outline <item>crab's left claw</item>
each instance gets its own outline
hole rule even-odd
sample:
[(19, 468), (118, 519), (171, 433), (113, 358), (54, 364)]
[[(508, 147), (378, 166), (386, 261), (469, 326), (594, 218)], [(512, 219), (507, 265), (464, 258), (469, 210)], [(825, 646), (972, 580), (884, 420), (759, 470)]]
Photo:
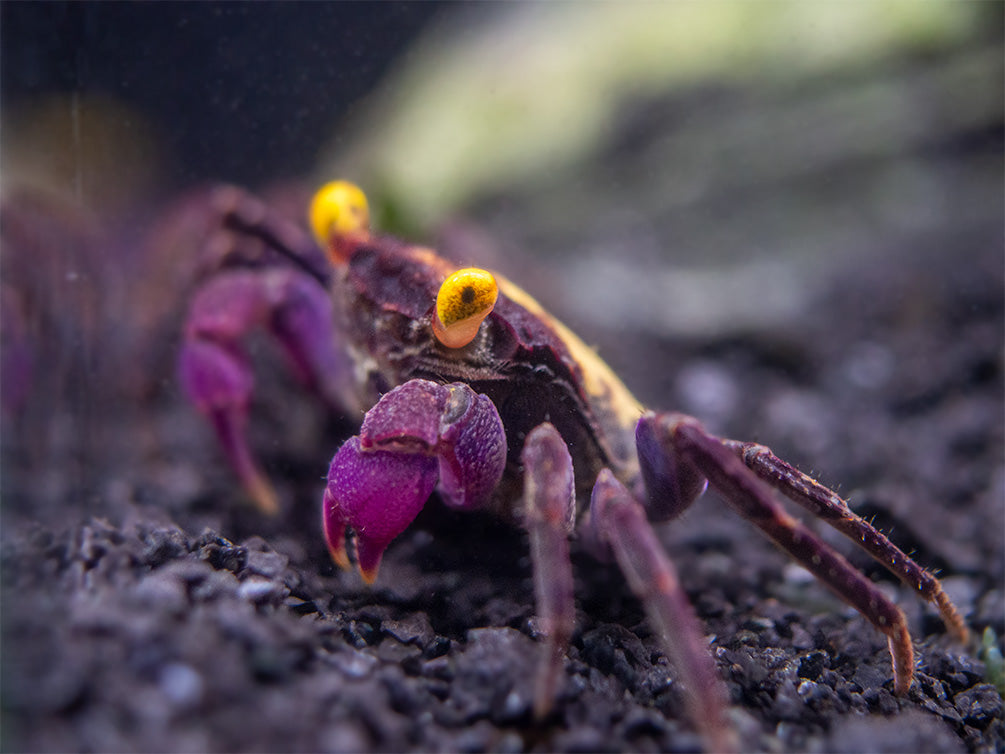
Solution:
[(502, 423), (492, 402), (463, 384), (442, 385), (422, 380), (412, 380), (386, 394), (365, 416), (360, 435), (349, 439), (337, 452), (331, 464), (323, 504), (323, 524), (328, 547), (334, 561), (343, 568), (350, 564), (345, 544), (347, 526), (355, 532), (358, 567), (365, 581), (371, 584), (376, 577), (380, 560), (389, 543), (413, 521), (436, 486), (445, 502), (453, 507), (469, 510), (485, 505), (502, 476), (506, 460), (506, 442)]
[(248, 408), (253, 388), (253, 379), (250, 365), (244, 351), (238, 347), (208, 340), (192, 339), (182, 345), (179, 360), (179, 376), (185, 393), (210, 422), (225, 453), (248, 494), (262, 512), (272, 514), (277, 512), (279, 507), (275, 493), (254, 459), (246, 438)]
[(275, 513), (280, 508), (274, 491), (253, 457), (246, 431), (254, 383), (251, 360), (244, 342), (251, 331), (259, 327), (270, 332), (286, 354), (295, 377), (334, 406), (344, 403), (349, 373), (333, 343), (331, 303), (323, 286), (297, 269), (274, 268), (262, 271), (240, 269), (222, 272), (201, 286), (192, 301), (185, 325), (178, 365), (178, 378), (187, 397), (209, 420), (227, 457), (251, 498), (262, 512)]

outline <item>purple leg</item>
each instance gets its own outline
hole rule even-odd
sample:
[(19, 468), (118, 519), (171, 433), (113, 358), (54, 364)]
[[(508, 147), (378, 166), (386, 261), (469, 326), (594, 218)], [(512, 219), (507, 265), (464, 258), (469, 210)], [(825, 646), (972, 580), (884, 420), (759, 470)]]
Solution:
[(640, 421), (653, 424), (654, 434), (662, 438), (666, 452), (680, 457), (700, 471), (733, 509), (760, 529), (780, 547), (845, 601), (854, 607), (888, 638), (893, 664), (895, 692), (905, 694), (913, 679), (913, 648), (903, 612), (849, 562), (801, 523), (787, 514), (774, 497), (772, 488), (754, 474), (722, 440), (706, 433), (698, 421), (685, 415), (668, 413), (658, 415), (648, 414)]
[(179, 378), (186, 395), (210, 421), (230, 463), (251, 497), (263, 512), (274, 512), (279, 509), (274, 492), (255, 462), (246, 438), (248, 409), (253, 388), (251, 365), (241, 342), (254, 327), (265, 327), (273, 332), (289, 357), (293, 370), (300, 379), (326, 397), (335, 400), (346, 372), (335, 350), (330, 302), (325, 291), (316, 281), (293, 269), (271, 268), (263, 271), (239, 270), (221, 273), (207, 282), (193, 298), (186, 323), (179, 361)]
[(529, 533), (531, 558), (533, 563), (537, 608), (546, 637), (543, 659), (539, 667), (535, 691), (534, 710), (536, 718), (541, 719), (551, 710), (563, 669), (563, 663), (574, 626), (574, 586), (568, 539), (574, 528), (575, 512), (575, 490), (572, 460), (563, 439), (551, 424), (542, 424), (527, 435), (521, 456), (524, 468), (524, 525)]
[(659, 636), (670, 660), (679, 673), (686, 691), (685, 698), (689, 707), (689, 715), (711, 751), (722, 752), (735, 751), (737, 746), (732, 729), (724, 720), (728, 695), (718, 676), (699, 622), (679, 581), (675, 569), (654, 532), (643, 507), (614, 476), (608, 469), (600, 472), (594, 488), (590, 511), (590, 526), (594, 528), (596, 540), (609, 546), (631, 589), (643, 604), (650, 622)]
[(946, 625), (961, 643), (967, 640), (969, 631), (963, 619), (946, 594), (937, 578), (925, 570), (869, 523), (851, 511), (847, 504), (840, 496), (776, 456), (765, 446), (754, 443), (723, 440), (723, 444), (734, 452), (754, 473), (794, 501), (853, 541), (894, 574), (906, 585), (938, 608)]
[[(213, 191), (210, 201), (214, 213), (218, 219), (219, 231), (207, 246), (216, 250), (214, 266), (218, 265), (221, 257), (226, 257), (236, 252), (238, 256), (244, 256), (254, 248), (254, 244), (247, 244), (249, 239), (262, 245), (251, 255), (251, 259), (259, 259), (262, 250), (270, 250), (284, 257), (309, 276), (326, 285), (328, 276), (328, 265), (323, 252), (304, 230), (285, 216), (273, 210), (271, 206), (245, 190), (234, 186), (220, 186)], [(297, 214), (302, 210), (296, 207)]]
[(335, 563), (345, 568), (350, 562), (344, 546), (347, 527), (355, 532), (358, 566), (367, 583), (375, 581), (381, 557), (390, 542), (412, 522), (436, 486), (445, 503), (466, 511), (487, 504), (502, 475), (506, 460), (506, 444), (503, 426), (492, 402), (463, 384), (442, 385), (422, 380), (412, 380), (386, 394), (366, 415), (359, 436), (350, 439), (337, 452), (331, 464), (323, 504), (323, 522), (326, 540)]
[(655, 422), (638, 421), (636, 428), (636, 446), (640, 462), (640, 471), (645, 488), (636, 491), (639, 498), (644, 501), (648, 519), (652, 521), (666, 521), (677, 517), (703, 493), (707, 486), (707, 480), (694, 467), (675, 454), (667, 452)]

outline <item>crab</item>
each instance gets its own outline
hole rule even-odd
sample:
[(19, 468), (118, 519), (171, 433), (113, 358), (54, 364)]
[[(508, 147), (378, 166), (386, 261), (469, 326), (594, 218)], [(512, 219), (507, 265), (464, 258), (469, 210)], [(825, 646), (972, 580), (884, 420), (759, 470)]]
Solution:
[(179, 376), (186, 395), (208, 419), (249, 497), (266, 513), (278, 511), (277, 497), (254, 457), (245, 433), (254, 378), (243, 340), (255, 327), (264, 327), (278, 339), (296, 376), (331, 405), (365, 414), (359, 431), (333, 454), (322, 499), (323, 532), (333, 561), (344, 569), (355, 565), (366, 583), (375, 582), (383, 553), (433, 496), (456, 510), (491, 509), (525, 527), (529, 538), (537, 609), (545, 637), (535, 685), (534, 713), (541, 719), (553, 708), (574, 626), (573, 578), (568, 540), (574, 535), (598, 560), (617, 563), (645, 610), (685, 688), (689, 717), (711, 750), (736, 749), (736, 738), (725, 721), (727, 697), (693, 610), (653, 525), (679, 517), (710, 485), (738, 513), (875, 626), (888, 639), (895, 693), (906, 694), (914, 675), (912, 640), (902, 610), (830, 545), (786, 511), (775, 495), (779, 493), (848, 537), (939, 611), (951, 634), (963, 642), (969, 629), (937, 580), (831, 491), (759, 444), (715, 437), (693, 416), (645, 409), (599, 356), (525, 292), (500, 275), (476, 268), (459, 268), (429, 248), (372, 232), (366, 198), (358, 187), (340, 180), (322, 187), (311, 203), (309, 219), (313, 236), (240, 189), (222, 188), (215, 197), (228, 257), (264, 259), (261, 248), (273, 256), (271, 263), (226, 265), (202, 285), (190, 304), (179, 360)]

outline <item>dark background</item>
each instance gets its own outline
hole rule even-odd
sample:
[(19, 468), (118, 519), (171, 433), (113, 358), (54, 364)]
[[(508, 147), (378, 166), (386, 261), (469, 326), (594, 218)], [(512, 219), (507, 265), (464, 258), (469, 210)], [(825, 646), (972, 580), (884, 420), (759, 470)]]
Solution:
[(407, 42), (444, 8), (440, 2), (235, 3), (146, 3), (4, 2), (0, 8), (0, 107), (16, 106), (46, 93), (104, 93), (131, 104), (161, 127), (173, 155), (172, 177), (178, 184), (213, 179), (249, 184), (308, 172), (319, 145), (329, 137), (336, 123), (378, 80), (390, 61), (408, 47)]

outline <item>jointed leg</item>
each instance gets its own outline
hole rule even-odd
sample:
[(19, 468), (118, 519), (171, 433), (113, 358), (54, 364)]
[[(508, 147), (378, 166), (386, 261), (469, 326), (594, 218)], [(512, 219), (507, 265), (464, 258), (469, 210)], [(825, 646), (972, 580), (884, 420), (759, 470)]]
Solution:
[(702, 636), (702, 631), (688, 599), (677, 578), (676, 571), (649, 523), (644, 507), (605, 469), (599, 475), (593, 494), (590, 526), (595, 527), (595, 537), (610, 547), (632, 590), (644, 605), (650, 622), (660, 637), (671, 661), (682, 677), (689, 713), (711, 751), (721, 752), (734, 751), (737, 747), (733, 732), (724, 719), (727, 695)]
[(552, 707), (563, 668), (563, 662), (574, 627), (574, 586), (568, 539), (573, 530), (575, 515), (575, 490), (572, 461), (564, 441), (552, 425), (543, 423), (528, 434), (521, 456), (524, 467), (524, 524), (529, 534), (531, 558), (533, 563), (537, 610), (546, 634), (543, 660), (539, 667), (535, 688), (534, 713), (540, 720)]
[[(240, 188), (225, 186), (214, 190), (211, 201), (221, 228), (238, 236), (222, 246), (225, 252), (246, 243), (246, 238), (254, 238), (260, 241), (268, 248), (279, 253), (323, 285), (327, 283), (329, 275), (322, 253), (307, 233), (295, 223), (276, 213), (264, 202)], [(220, 240), (211, 238), (210, 244)]]
[(723, 439), (723, 444), (734, 452), (748, 468), (788, 497), (851, 539), (910, 588), (918, 591), (922, 597), (936, 605), (948, 627), (958, 640), (966, 642), (969, 632), (963, 620), (935, 577), (925, 570), (870, 524), (850, 510), (846, 502), (835, 493), (776, 456), (766, 446)]
[(849, 562), (797, 520), (791, 517), (774, 498), (772, 488), (759, 478), (720, 440), (708, 434), (695, 419), (680, 414), (664, 414), (652, 419), (660, 424), (668, 444), (667, 452), (675, 452), (699, 469), (735, 510), (759, 528), (778, 545), (887, 635), (893, 662), (895, 690), (899, 695), (907, 691), (913, 679), (913, 648), (903, 612)]

